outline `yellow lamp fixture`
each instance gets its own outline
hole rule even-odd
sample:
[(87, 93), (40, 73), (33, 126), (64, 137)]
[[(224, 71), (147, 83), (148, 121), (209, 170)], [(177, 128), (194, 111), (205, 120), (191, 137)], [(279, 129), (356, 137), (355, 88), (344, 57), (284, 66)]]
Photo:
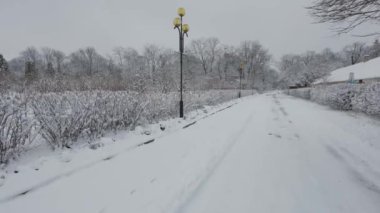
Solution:
[(177, 11), (179, 16), (181, 17), (185, 16), (186, 12), (184, 8), (181, 7), (180, 9), (179, 7)]
[(176, 18), (173, 20), (173, 24), (175, 28), (179, 27), (181, 25), (181, 21), (180, 18), (176, 17), (178, 18)]
[(184, 24), (183, 27), (183, 32), (185, 33), (189, 32), (190, 29), (188, 24)]

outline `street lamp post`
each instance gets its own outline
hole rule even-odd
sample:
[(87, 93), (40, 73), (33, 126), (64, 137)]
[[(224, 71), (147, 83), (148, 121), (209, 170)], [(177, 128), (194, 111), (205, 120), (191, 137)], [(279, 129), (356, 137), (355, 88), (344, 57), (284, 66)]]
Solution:
[(180, 61), (180, 101), (179, 105), (180, 111), (180, 118), (183, 118), (184, 116), (183, 96), (183, 63), (184, 43), (184, 35), (188, 36), (189, 29), (189, 25), (187, 24), (183, 24), (183, 17), (184, 17), (186, 13), (184, 8), (179, 8), (177, 12), (178, 12), (179, 17), (176, 17), (173, 22), (174, 26), (174, 29), (178, 29), (179, 33), (179, 41)]

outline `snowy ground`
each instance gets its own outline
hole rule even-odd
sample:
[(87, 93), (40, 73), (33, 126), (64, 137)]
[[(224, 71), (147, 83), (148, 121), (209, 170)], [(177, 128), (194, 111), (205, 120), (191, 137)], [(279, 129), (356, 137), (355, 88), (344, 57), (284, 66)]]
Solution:
[[(124, 140), (136, 141), (136, 144), (108, 146), (95, 150), (98, 160), (93, 159), (94, 154), (82, 154), (76, 159), (68, 158), (66, 167), (45, 158), (45, 165), (41, 166), (41, 159), (35, 160), (39, 171), (32, 169), (33, 161), (25, 164), (18, 173), (9, 176), (0, 188), (0, 212), (72, 213), (155, 212), (195, 212), (199, 213), (206, 212), (346, 212), (380, 212), (380, 122), (361, 115), (334, 111), (319, 105), (279, 94), (273, 93), (248, 97), (235, 105), (197, 122), (187, 128), (173, 128), (166, 134), (153, 134), (149, 137), (141, 138), (137, 135), (127, 139), (121, 134), (115, 140), (120, 142)], [(155, 138), (154, 142), (141, 146), (136, 146), (137, 142)], [(182, 122), (178, 127), (183, 127), (186, 122)], [(86, 160), (86, 156), (94, 160)]]

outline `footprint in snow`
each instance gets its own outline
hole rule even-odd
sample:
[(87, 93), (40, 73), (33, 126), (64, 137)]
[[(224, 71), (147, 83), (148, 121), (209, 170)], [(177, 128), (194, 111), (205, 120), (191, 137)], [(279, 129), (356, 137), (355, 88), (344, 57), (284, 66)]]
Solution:
[(282, 138), (282, 136), (278, 134), (272, 133), (268, 133), (268, 135), (277, 137), (278, 138)]
[(300, 138), (299, 134), (295, 133), (294, 135), (297, 139), (301, 139)]

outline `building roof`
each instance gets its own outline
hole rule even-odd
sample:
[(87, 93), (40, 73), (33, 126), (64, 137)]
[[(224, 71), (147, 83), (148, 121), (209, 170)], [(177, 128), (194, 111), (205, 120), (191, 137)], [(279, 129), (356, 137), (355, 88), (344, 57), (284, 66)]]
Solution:
[(315, 84), (321, 83), (324, 82), (337, 82), (348, 81), (350, 78), (350, 73), (354, 73), (354, 79), (352, 80), (362, 80), (369, 79), (380, 78), (380, 57), (367, 61), (368, 62), (363, 62), (350, 66), (338, 69), (334, 71), (325, 79), (321, 79), (316, 81)]

